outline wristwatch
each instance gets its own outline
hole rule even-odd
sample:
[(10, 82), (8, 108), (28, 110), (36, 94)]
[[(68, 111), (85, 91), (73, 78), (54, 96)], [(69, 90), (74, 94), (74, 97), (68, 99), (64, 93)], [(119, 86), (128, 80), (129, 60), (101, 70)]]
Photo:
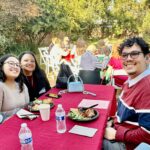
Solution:
[(3, 121), (4, 117), (1, 113), (0, 116), (0, 125)]

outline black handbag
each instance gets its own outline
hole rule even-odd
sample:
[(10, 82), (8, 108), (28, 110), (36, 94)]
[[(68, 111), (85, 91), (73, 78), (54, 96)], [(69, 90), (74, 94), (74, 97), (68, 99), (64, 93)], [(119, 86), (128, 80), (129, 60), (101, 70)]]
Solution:
[(60, 69), (56, 80), (56, 88), (60, 88), (65, 89), (67, 88), (67, 83), (69, 76), (73, 74), (69, 66), (69, 65), (63, 63), (60, 65)]

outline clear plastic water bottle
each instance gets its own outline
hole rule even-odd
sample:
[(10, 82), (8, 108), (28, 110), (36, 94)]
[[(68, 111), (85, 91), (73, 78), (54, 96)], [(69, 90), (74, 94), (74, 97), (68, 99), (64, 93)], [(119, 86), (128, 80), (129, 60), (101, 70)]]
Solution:
[(56, 124), (57, 132), (60, 133), (65, 133), (66, 131), (66, 123), (65, 112), (61, 104), (58, 104), (58, 107), (57, 107), (55, 115), (56, 115)]
[(32, 134), (30, 129), (28, 128), (26, 123), (22, 123), (21, 126), (21, 128), (19, 132), (19, 137), (21, 146), (21, 150), (33, 150), (32, 138)]

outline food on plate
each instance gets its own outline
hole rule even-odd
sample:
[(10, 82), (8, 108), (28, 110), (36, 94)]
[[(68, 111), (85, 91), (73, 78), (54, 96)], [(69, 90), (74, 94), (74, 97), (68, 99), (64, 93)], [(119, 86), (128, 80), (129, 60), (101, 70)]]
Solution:
[(88, 109), (82, 112), (83, 111), (80, 112), (82, 116), (90, 118), (91, 117), (95, 116), (94, 109), (90, 108), (91, 109)]
[(42, 101), (37, 99), (32, 102), (35, 104), (42, 104)]
[(50, 93), (49, 96), (54, 98), (58, 98), (58, 95), (54, 93)]
[(44, 104), (48, 104), (53, 103), (52, 98), (46, 98), (48, 99), (44, 99), (43, 102)]
[(92, 108), (87, 109), (84, 111), (79, 110), (81, 109), (75, 108), (71, 108), (69, 113), (68, 116), (73, 119), (76, 120), (76, 119), (79, 120), (88, 120), (95, 116), (96, 115), (94, 109)]
[(38, 106), (39, 108), (39, 104), (35, 104), (32, 106), (32, 110), (37, 111), (39, 110)]
[(37, 99), (30, 103), (29, 102), (28, 109), (31, 111), (39, 111), (39, 105), (42, 104), (49, 104), (52, 108), (54, 105), (52, 99), (53, 98), (49, 98), (41, 100)]

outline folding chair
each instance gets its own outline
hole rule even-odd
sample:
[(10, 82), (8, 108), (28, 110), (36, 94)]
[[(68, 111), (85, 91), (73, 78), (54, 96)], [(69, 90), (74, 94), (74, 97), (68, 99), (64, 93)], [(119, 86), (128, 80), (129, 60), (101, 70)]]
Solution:
[(45, 64), (46, 64), (46, 55), (48, 55), (48, 47), (40, 47), (42, 48), (38, 48), (40, 55), (40, 65)]
[(48, 47), (40, 47), (42, 48), (38, 48), (40, 55), (40, 64), (44, 64), (45, 66), (45, 71), (48, 77), (49, 77), (50, 73), (50, 67), (52, 70), (54, 74), (55, 70), (55, 69), (51, 62), (51, 58), (49, 54), (48, 53)]
[(94, 71), (90, 70), (80, 70), (79, 73), (79, 75), (83, 81), (84, 84), (99, 84), (99, 86), (101, 82), (100, 75), (100, 71), (98, 70), (92, 70)]

